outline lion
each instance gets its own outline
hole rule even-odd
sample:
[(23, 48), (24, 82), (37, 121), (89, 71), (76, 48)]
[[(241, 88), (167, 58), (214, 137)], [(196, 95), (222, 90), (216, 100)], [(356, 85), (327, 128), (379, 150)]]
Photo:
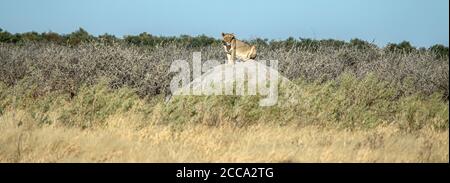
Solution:
[(251, 46), (248, 44), (236, 39), (235, 35), (232, 33), (222, 33), (223, 41), (223, 45), (226, 52), (227, 53), (228, 63), (234, 64), (236, 57), (244, 61), (255, 59), (257, 55), (256, 52), (256, 48), (255, 46)]

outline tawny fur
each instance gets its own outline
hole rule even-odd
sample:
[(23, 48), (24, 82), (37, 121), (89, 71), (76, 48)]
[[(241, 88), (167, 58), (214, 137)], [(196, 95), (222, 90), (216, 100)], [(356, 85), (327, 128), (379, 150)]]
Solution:
[(227, 54), (228, 62), (229, 63), (233, 64), (235, 62), (236, 58), (241, 60), (244, 61), (255, 59), (257, 55), (256, 52), (256, 47), (248, 44), (236, 39), (235, 35), (231, 33), (222, 33), (223, 41), (223, 45), (225, 50)]

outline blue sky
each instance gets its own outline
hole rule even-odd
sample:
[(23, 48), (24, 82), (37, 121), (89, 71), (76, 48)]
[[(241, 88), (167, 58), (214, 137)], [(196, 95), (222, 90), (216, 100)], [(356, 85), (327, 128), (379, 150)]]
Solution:
[(449, 0), (275, 0), (271, 1), (257, 0), (222, 0), (218, 1), (206, 0), (162, 0), (158, 1), (140, 0), (0, 0), (0, 27), (14, 33), (33, 31), (42, 32), (51, 31), (61, 33), (69, 33), (81, 27), (94, 35), (109, 33), (120, 37), (124, 35), (146, 32), (156, 35), (165, 35), (169, 36), (182, 34), (195, 35), (203, 34), (218, 38), (221, 32), (234, 32), (240, 39), (250, 39), (258, 37), (273, 39), (284, 39), (290, 36), (297, 38), (301, 37), (305, 38), (324, 39), (330, 38), (344, 40), (359, 38), (377, 43), (382, 46), (389, 42), (398, 42), (406, 40), (417, 46), (428, 46), (438, 43), (449, 46)]

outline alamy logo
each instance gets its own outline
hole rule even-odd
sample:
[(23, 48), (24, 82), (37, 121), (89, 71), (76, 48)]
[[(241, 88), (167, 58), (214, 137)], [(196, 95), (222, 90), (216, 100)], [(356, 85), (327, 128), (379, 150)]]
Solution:
[[(170, 84), (170, 88), (173, 95), (237, 95), (241, 96), (252, 95), (259, 95), (263, 97), (259, 102), (259, 106), (272, 106), (278, 103), (278, 87), (279, 77), (277, 60), (270, 60), (269, 62), (265, 60), (256, 61), (252, 60), (243, 62), (238, 62), (234, 64), (221, 64), (215, 60), (209, 60), (201, 64), (201, 52), (193, 52), (192, 73), (188, 62), (184, 60), (175, 60), (171, 65), (169, 72), (178, 72), (172, 79)], [(193, 79), (191, 83), (191, 72), (193, 76)]]

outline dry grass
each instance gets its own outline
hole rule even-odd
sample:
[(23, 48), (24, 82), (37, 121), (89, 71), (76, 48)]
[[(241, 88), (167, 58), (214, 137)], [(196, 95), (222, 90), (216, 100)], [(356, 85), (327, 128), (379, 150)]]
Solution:
[[(33, 95), (33, 87), (27, 88), (20, 84), (10, 87), (0, 84), (0, 162), (448, 162), (449, 148), (448, 113), (448, 101), (442, 101), (440, 96), (430, 97), (405, 97), (395, 100), (385, 97), (389, 92), (372, 80), (364, 80), (360, 81), (343, 79), (344, 84), (336, 88), (331, 84), (300, 84), (302, 89), (289, 96), (300, 101), (292, 106), (276, 106), (268, 108), (257, 107), (258, 98), (228, 96), (206, 97), (178, 97), (173, 101), (165, 103), (161, 98), (141, 99), (131, 90), (126, 88), (112, 89), (103, 83), (90, 87), (81, 87), (76, 97), (57, 92), (41, 96)], [(279, 102), (284, 103), (285, 98), (281, 97)]]
[[(414, 133), (407, 133), (392, 126), (380, 126), (374, 129), (353, 131), (314, 127), (279, 126), (264, 124), (250, 126), (246, 128), (237, 128), (224, 125), (215, 127), (191, 124), (181, 129), (165, 125), (148, 125), (140, 128), (142, 117), (127, 113), (114, 115), (107, 119), (108, 126), (84, 130), (55, 125), (47, 125), (38, 127), (26, 121), (27, 115), (22, 111), (16, 111), (0, 117), (0, 162), (449, 162), (449, 130), (441, 131), (423, 129)], [(25, 121), (22, 125), (18, 126), (16, 121)]]

